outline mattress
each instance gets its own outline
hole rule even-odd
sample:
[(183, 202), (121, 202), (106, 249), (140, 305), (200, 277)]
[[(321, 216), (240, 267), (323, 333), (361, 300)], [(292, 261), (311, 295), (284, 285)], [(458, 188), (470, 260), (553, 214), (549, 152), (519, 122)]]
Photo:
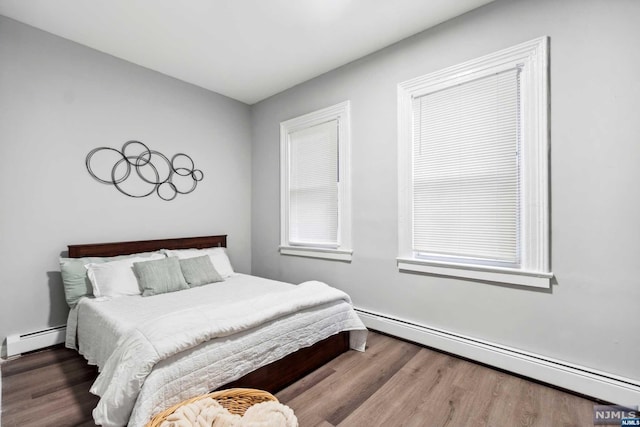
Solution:
[[(129, 426), (143, 426), (152, 415), (183, 400), (209, 391), (237, 379), (254, 370), (342, 331), (354, 331), (351, 335), (351, 347), (360, 350), (364, 349), (367, 331), (347, 301), (334, 301), (270, 320), (259, 327), (249, 329), (233, 335), (215, 338), (158, 362), (145, 380), (131, 410), (113, 417), (106, 425), (123, 425), (122, 419), (128, 419)], [(102, 370), (123, 336), (139, 325), (151, 321), (172, 311), (200, 304), (204, 301), (221, 309), (264, 293), (275, 294), (288, 292), (294, 285), (242, 274), (236, 274), (222, 282), (151, 297), (131, 296), (108, 299), (82, 299), (69, 315), (67, 346), (76, 348), (92, 364)], [(101, 412), (110, 410), (103, 407)], [(102, 416), (94, 411), (94, 416)]]

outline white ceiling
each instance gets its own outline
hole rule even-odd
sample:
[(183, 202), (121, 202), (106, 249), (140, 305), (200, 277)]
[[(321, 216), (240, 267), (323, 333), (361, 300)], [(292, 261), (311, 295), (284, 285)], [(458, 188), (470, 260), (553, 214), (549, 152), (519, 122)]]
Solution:
[(131, 62), (250, 104), (254, 103), (482, 5), (493, 0), (172, 0), (0, 0), (0, 14)]

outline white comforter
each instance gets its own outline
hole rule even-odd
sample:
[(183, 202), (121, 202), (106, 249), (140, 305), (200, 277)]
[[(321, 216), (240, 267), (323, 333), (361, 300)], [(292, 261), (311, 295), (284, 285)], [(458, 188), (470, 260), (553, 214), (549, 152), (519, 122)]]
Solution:
[[(366, 339), (366, 330), (351, 308), (349, 297), (342, 292), (318, 282), (310, 282), (296, 286), (238, 274), (223, 283), (149, 298), (129, 297), (109, 301), (83, 300), (70, 315), (69, 347), (74, 344), (72, 337), (76, 316), (101, 319), (98, 324), (104, 328), (104, 336), (89, 328), (78, 327), (80, 350), (91, 363), (97, 363), (102, 370), (91, 391), (102, 397), (94, 412), (95, 422), (110, 426), (128, 425), (143, 426), (153, 414), (186, 398), (209, 391), (290, 353), (343, 330), (361, 331), (352, 335), (351, 347), (362, 350)], [(188, 309), (167, 309), (172, 301), (185, 299), (188, 293), (193, 297)], [(89, 346), (83, 346), (83, 335), (88, 337)], [(140, 313), (130, 313), (136, 304)], [(246, 295), (238, 303), (237, 294)], [(102, 311), (111, 315), (96, 315)], [(262, 289), (269, 290), (263, 296)]]

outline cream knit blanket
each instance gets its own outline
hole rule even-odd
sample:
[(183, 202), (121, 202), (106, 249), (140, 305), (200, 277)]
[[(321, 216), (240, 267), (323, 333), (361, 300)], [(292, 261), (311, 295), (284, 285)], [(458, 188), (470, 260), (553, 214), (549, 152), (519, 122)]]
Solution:
[(180, 407), (163, 422), (160, 427), (298, 427), (298, 421), (292, 410), (286, 406), (274, 401), (259, 403), (248, 408), (243, 416), (232, 414), (220, 405), (214, 398), (204, 398)]

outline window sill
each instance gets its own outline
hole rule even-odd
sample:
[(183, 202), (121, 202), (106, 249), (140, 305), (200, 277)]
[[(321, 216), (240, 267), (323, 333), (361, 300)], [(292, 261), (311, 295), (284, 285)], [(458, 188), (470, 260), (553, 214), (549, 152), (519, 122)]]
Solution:
[(409, 271), (451, 277), (484, 281), (503, 283), (540, 288), (550, 288), (553, 273), (539, 272), (533, 272), (506, 268), (471, 265), (428, 262), (411, 258), (397, 257), (398, 270), (403, 271)]
[(351, 262), (353, 251), (351, 250), (329, 249), (305, 247), (287, 246), (280, 246), (280, 254), (283, 255), (297, 256), (323, 259), (340, 261)]

